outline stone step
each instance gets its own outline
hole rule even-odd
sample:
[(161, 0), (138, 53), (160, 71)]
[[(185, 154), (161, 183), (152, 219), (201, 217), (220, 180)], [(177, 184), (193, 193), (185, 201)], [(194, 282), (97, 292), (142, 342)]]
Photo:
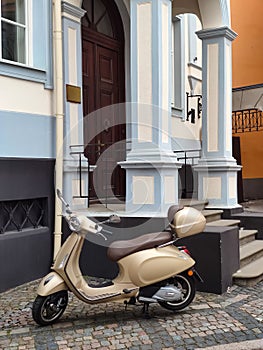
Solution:
[(263, 241), (261, 240), (255, 240), (253, 241), (248, 243), (240, 247), (240, 268), (244, 267), (245, 265), (249, 264), (254, 261), (262, 257), (263, 257)]
[(183, 207), (184, 206), (190, 207), (189, 206), (201, 211), (208, 205), (208, 201), (206, 200), (188, 199), (180, 199), (179, 201), (179, 205)]
[(255, 235), (256, 235), (258, 231), (256, 230), (250, 230), (240, 229), (239, 234), (239, 238), (240, 246), (244, 245), (250, 242), (255, 240)]
[(220, 220), (223, 213), (223, 210), (211, 210), (207, 209), (209, 210), (204, 209), (203, 211), (202, 209), (202, 214), (205, 216), (207, 224), (208, 223), (213, 221), (217, 221)]
[(233, 276), (233, 280), (235, 284), (242, 286), (252, 286), (263, 280), (263, 257), (260, 258), (254, 261), (239, 269)]
[(211, 221), (213, 222), (208, 222), (207, 226), (217, 226), (221, 227), (234, 226), (238, 226), (240, 224), (240, 220), (226, 219), (220, 219), (222, 220)]

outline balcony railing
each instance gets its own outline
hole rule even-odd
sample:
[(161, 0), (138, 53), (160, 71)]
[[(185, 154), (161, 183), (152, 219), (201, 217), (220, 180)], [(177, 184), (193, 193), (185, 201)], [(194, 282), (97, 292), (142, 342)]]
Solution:
[(247, 110), (234, 111), (232, 114), (232, 132), (235, 133), (241, 133), (246, 132), (259, 131), (263, 130), (263, 112), (257, 109), (245, 109)]

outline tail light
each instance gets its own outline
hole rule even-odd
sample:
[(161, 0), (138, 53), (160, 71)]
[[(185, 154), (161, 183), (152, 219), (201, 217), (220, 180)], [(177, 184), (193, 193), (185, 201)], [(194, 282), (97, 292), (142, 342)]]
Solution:
[(181, 251), (183, 251), (191, 257), (191, 253), (190, 252), (187, 248), (186, 246), (180, 246), (177, 248)]

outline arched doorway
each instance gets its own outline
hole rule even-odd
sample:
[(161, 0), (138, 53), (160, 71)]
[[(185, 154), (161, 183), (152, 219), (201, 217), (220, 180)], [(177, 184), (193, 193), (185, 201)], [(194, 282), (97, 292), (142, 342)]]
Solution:
[[(113, 193), (115, 197), (124, 198), (125, 194), (125, 173), (116, 163), (121, 160), (122, 150), (115, 149), (111, 146), (126, 138), (125, 114), (116, 112), (117, 108), (110, 116), (102, 112), (96, 112), (110, 105), (115, 105), (125, 101), (124, 42), (124, 34), (122, 22), (119, 12), (114, 0), (83, 0), (82, 7), (86, 12), (82, 20), (82, 52), (83, 102), (83, 108), (85, 124), (84, 131), (85, 151), (85, 155), (89, 160), (89, 164), (98, 166), (90, 180), (90, 198), (103, 200)], [(102, 153), (110, 147), (112, 148), (103, 159)], [(115, 168), (113, 172), (107, 170)], [(99, 158), (104, 160), (98, 162)]]

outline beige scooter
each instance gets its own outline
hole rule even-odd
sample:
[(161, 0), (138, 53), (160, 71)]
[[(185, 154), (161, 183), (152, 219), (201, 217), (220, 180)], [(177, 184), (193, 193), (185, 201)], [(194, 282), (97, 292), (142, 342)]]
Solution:
[[(38, 295), (33, 303), (32, 314), (34, 320), (40, 325), (48, 325), (53, 323), (61, 317), (68, 303), (68, 290), (74, 293), (76, 297), (85, 302), (91, 304), (113, 302), (123, 302), (127, 304), (143, 303), (144, 311), (148, 316), (148, 307), (150, 303), (159, 303), (162, 307), (172, 310), (181, 310), (191, 303), (195, 295), (195, 276), (199, 277), (194, 268), (195, 262), (189, 255), (175, 246), (174, 242), (179, 238), (195, 234), (203, 231), (205, 224), (205, 219), (201, 213), (195, 209), (187, 207), (179, 209), (175, 205), (169, 209), (168, 216), (171, 228), (166, 231), (146, 234), (134, 239), (113, 242), (108, 248), (107, 255), (111, 261), (117, 262), (119, 269), (119, 274), (114, 280), (95, 286), (89, 285), (81, 272), (79, 265), (79, 258), (86, 235), (99, 235), (106, 240), (103, 230), (102, 223), (98, 224), (86, 217), (73, 214), (68, 205), (62, 197), (61, 192), (57, 191), (58, 196), (66, 206), (66, 212), (65, 217), (72, 232), (59, 251), (49, 274), (42, 279), (37, 291)], [(113, 215), (106, 222), (115, 223), (120, 221), (119, 216)]]

